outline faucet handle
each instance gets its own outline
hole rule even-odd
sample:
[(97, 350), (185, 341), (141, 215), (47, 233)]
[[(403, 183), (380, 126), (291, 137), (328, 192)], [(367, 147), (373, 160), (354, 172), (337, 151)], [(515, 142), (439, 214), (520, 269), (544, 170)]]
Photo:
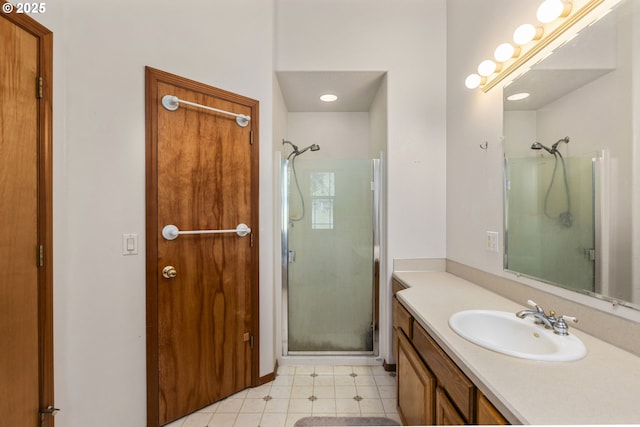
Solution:
[(558, 317), (557, 321), (554, 323), (553, 328), (555, 334), (563, 336), (569, 335), (568, 329), (569, 329), (565, 321), (565, 320), (570, 321), (574, 323), (578, 323), (578, 319), (575, 317), (563, 315)]
[(544, 311), (541, 306), (540, 306), (535, 302), (532, 300), (528, 300), (527, 303), (528, 305), (533, 307), (540, 313), (544, 313)]
[(560, 320), (561, 319), (573, 322), (574, 323), (578, 323), (578, 319), (575, 317), (564, 315), (560, 316)]

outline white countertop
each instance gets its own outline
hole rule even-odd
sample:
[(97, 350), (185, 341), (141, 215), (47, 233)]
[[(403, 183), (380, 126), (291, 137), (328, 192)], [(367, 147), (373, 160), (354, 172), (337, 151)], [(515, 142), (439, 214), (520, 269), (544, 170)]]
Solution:
[[(442, 346), (445, 351), (512, 424), (579, 424), (640, 424), (640, 357), (611, 345), (571, 327), (570, 332), (581, 339), (587, 348), (587, 355), (581, 360), (570, 362), (547, 362), (522, 359), (491, 351), (467, 341), (455, 333), (448, 325), (448, 318), (456, 312), (469, 309), (484, 309), (516, 312), (529, 307), (525, 307), (470, 282), (448, 273), (440, 272), (395, 272), (394, 277), (409, 288), (398, 293), (397, 297), (425, 330)], [(553, 307), (544, 307), (547, 311)]]

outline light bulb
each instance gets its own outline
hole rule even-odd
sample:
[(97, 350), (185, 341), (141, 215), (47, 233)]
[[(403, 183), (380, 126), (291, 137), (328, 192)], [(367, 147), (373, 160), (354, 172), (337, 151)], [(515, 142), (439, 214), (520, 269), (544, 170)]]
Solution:
[(537, 29), (537, 28), (530, 24), (523, 24), (517, 28), (514, 32), (513, 37), (514, 42), (518, 45), (524, 45), (541, 36), (541, 29)]
[(472, 89), (478, 88), (482, 81), (482, 77), (479, 75), (474, 73), (468, 76), (465, 81), (465, 84), (467, 88)]
[(561, 0), (545, 0), (539, 7), (537, 11), (537, 18), (539, 22), (543, 23), (549, 23), (562, 16), (567, 16), (567, 15), (571, 9), (571, 3), (566, 1), (566, 3)]
[(516, 53), (516, 48), (512, 44), (508, 43), (503, 43), (498, 46), (495, 50), (494, 54), (494, 58), (499, 62), (504, 62), (514, 57)]
[(478, 74), (481, 76), (486, 77), (492, 74), (496, 71), (497, 67), (496, 63), (494, 61), (488, 60), (484, 60), (479, 64), (478, 69)]

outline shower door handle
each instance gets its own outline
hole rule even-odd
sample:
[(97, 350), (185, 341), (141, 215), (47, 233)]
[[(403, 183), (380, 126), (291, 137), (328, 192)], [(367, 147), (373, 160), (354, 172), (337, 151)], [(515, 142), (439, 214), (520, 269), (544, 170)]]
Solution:
[(287, 257), (288, 259), (288, 263), (293, 263), (295, 262), (295, 258), (296, 254), (295, 251), (289, 250), (288, 253)]

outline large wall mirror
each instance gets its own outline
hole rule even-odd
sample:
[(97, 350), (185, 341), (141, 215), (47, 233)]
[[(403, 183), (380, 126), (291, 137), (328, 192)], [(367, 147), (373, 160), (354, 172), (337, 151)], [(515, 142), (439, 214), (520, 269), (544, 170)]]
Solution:
[[(623, 0), (608, 14), (567, 42), (504, 89), (505, 183), (505, 270), (640, 309), (640, 0)], [(522, 93), (530, 93), (526, 99), (510, 100)]]

